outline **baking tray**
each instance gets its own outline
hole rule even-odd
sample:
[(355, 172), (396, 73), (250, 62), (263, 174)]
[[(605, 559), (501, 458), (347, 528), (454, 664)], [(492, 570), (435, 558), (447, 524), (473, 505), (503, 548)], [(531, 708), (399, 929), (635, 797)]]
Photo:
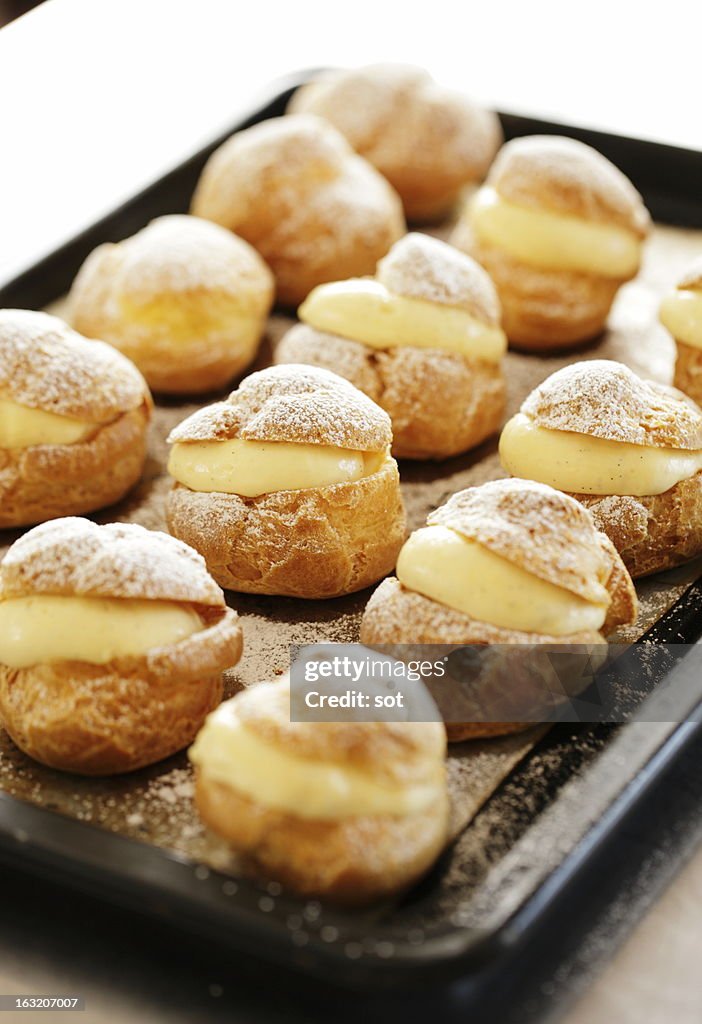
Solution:
[[(453, 842), (429, 876), (401, 901), (354, 913), (288, 896), (278, 885), (242, 881), (225, 847), (193, 824), (191, 778), (183, 755), (125, 778), (101, 781), (77, 779), (46, 770), (26, 759), (6, 740), (0, 742), (0, 860), (78, 887), (263, 959), (349, 985), (396, 986), (476, 974), (522, 943), (564, 897), (596, 854), (606, 850), (699, 732), (695, 700), (691, 699), (679, 723), (633, 722), (618, 727), (610, 725), (538, 727), (518, 736), (454, 746), (448, 763), (454, 800)], [(673, 347), (662, 331), (650, 327), (656, 296), (702, 245), (702, 234), (658, 227), (641, 278), (623, 289), (604, 340), (568, 357), (508, 356), (509, 404), (511, 412), (535, 382), (573, 358), (619, 357), (647, 376), (669, 377)], [(272, 86), (270, 100), (174, 170), (0, 290), (0, 306), (43, 308), (60, 301), (83, 259), (99, 243), (128, 237), (156, 215), (185, 211), (202, 166), (212, 151), (234, 131), (283, 112), (293, 89), (310, 75), (304, 74)], [(230, 595), (245, 622), (245, 658), (227, 680), (228, 691), (286, 669), (288, 645), (317, 640), (353, 640), (368, 592), (324, 603)], [(702, 200), (696, 187), (702, 172), (702, 154), (510, 115), (502, 115), (506, 136), (561, 131), (588, 141), (618, 163), (638, 185), (655, 217), (692, 228), (702, 226)], [(643, 612), (637, 628), (619, 634), (620, 642), (693, 644), (702, 632), (701, 567), (693, 565), (647, 580), (639, 587)], [(493, 441), (471, 454), (436, 465), (403, 464), (402, 474), (411, 527), (420, 526), (428, 510), (461, 487), (501, 475)], [(97, 519), (123, 518), (161, 529), (160, 501), (168, 484), (162, 472), (166, 429), (204, 402), (158, 404), (145, 482), (121, 505)], [(258, 364), (270, 361), (270, 350), (290, 321), (274, 315)], [(683, 656), (665, 679), (689, 693), (690, 661)], [(0, 533), (0, 550), (16, 536)]]

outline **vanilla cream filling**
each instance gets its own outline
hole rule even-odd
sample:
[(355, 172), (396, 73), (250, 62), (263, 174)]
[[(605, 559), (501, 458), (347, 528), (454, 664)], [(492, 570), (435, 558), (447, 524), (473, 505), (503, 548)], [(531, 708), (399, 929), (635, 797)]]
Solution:
[(317, 286), (299, 308), (298, 315), (301, 320), (317, 330), (338, 335), (376, 349), (385, 349), (406, 346), (442, 350), (491, 362), (499, 362), (507, 347), (506, 337), (500, 328), (482, 322), (462, 309), (435, 302), (401, 296), (390, 291), (378, 281), (371, 279), (353, 279)]
[(601, 601), (594, 603), (544, 580), (499, 556), (477, 542), (467, 539), (452, 529), (439, 525), (432, 525), (412, 533), (399, 554), (396, 573), (403, 586), (480, 621), (503, 628), (552, 636), (558, 636), (601, 629), (611, 597), (601, 585)]
[(176, 643), (204, 628), (201, 618), (192, 608), (175, 602), (129, 599), (42, 595), (0, 600), (0, 663), (15, 669), (53, 662), (73, 660), (102, 665), (118, 657), (144, 655), (152, 650)]
[(40, 445), (71, 445), (85, 440), (97, 429), (95, 424), (24, 406), (7, 399), (0, 398), (0, 448), (23, 448)]
[(499, 448), (502, 465), (513, 476), (534, 480), (568, 492), (601, 495), (624, 495), (641, 496), (661, 494), (682, 480), (690, 478), (702, 468), (702, 451), (645, 446), (603, 439), (576, 432), (549, 429), (538, 426), (521, 412), (509, 420), (502, 431)]
[(696, 348), (702, 348), (702, 292), (690, 289), (680, 289), (663, 300), (660, 310), (660, 320), (673, 336), (678, 341)]
[(483, 186), (474, 197), (470, 211), (470, 222), (479, 240), (504, 250), (515, 258), (529, 265), (545, 269), (577, 271), (615, 278), (629, 278), (637, 272), (640, 261), (641, 242), (634, 233), (620, 227), (591, 222), (575, 216), (523, 207), (504, 200), (493, 187)]
[(227, 701), (210, 715), (189, 752), (190, 759), (200, 770), (203, 777), (226, 785), (263, 807), (289, 813), (301, 819), (334, 820), (366, 815), (408, 816), (424, 812), (442, 799), (444, 779), (442, 763), (438, 760), (424, 782), (401, 786), (380, 783), (370, 772), (344, 765), (317, 761), (292, 755), (261, 739), (238, 718), (234, 701)]
[(194, 491), (231, 493), (249, 497), (280, 491), (322, 487), (334, 484), (357, 481), (377, 471), (388, 457), (386, 452), (366, 453), (324, 445), (250, 441), (237, 438), (223, 441), (181, 442), (173, 445), (168, 466), (169, 473), (180, 483)]

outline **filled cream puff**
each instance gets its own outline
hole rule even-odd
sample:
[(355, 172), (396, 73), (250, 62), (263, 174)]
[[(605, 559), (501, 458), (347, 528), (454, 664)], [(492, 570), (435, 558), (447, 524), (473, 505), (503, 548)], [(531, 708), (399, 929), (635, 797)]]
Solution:
[(496, 114), (481, 107), (462, 94), (440, 86), (421, 68), (396, 64), (376, 64), (354, 70), (326, 72), (296, 91), (288, 107), (290, 113), (319, 115), (340, 130), (355, 150), (373, 164), (395, 188), (402, 199), (407, 217), (412, 220), (435, 220), (448, 214), (463, 187), (482, 180), (502, 141), (501, 126)]
[(537, 480), (572, 494), (590, 509), (599, 528), (611, 538), (633, 578), (675, 566), (702, 553), (702, 412), (689, 398), (672, 388), (640, 379), (628, 367), (616, 362), (595, 360), (572, 364), (551, 375), (528, 396), (520, 410), (505, 426), (500, 439), (500, 455), (503, 467), (515, 476)]
[(251, 363), (256, 354), (273, 300), (274, 281), (271, 272), (251, 245), (217, 225), (193, 216), (159, 217), (135, 235), (119, 243), (101, 245), (85, 260), (69, 295), (69, 317), (73, 326), (84, 335), (98, 337), (116, 347), (137, 365), (153, 390), (163, 393), (200, 393), (225, 386)]
[(504, 146), (492, 167), (485, 184), (468, 203), (450, 241), (473, 256), (487, 269), (496, 285), (502, 306), (504, 329), (514, 346), (538, 351), (577, 344), (597, 336), (603, 329), (618, 287), (636, 275), (640, 266), (642, 243), (650, 230), (650, 218), (636, 189), (614, 165), (592, 148), (571, 138), (535, 136), (516, 139)]
[[(395, 576), (383, 581), (366, 606), (360, 630), (361, 642), (368, 645), (425, 644), (460, 645), (553, 645), (560, 647), (603, 644), (603, 636), (617, 625), (632, 622), (636, 618), (637, 602), (633, 585), (619, 555), (605, 535), (597, 530), (590, 514), (576, 500), (540, 483), (512, 479), (495, 481), (461, 491), (428, 516), (427, 526), (412, 533), (399, 554)], [(455, 740), (512, 731), (527, 726), (529, 722), (484, 721), (447, 723), (448, 739)], [(516, 653), (517, 666), (523, 653)]]
[(365, 588), (392, 570), (406, 532), (397, 465), (390, 455), (391, 429), (388, 415), (343, 378), (320, 368), (292, 365), (275, 367), (252, 374), (226, 400), (196, 412), (172, 431), (168, 440), (173, 445), (168, 466), (175, 483), (168, 497), (167, 514), (170, 531), (202, 553), (214, 578), (225, 588), (246, 592), (312, 598), (333, 597)]
[(449, 803), (446, 783), (444, 730), (439, 722), (290, 722), (290, 686), (288, 681), (260, 683), (238, 694), (210, 715), (189, 754), (197, 773), (196, 802), (203, 821), (241, 855), (246, 870), (279, 882), (301, 895), (357, 904), (395, 895), (416, 881), (432, 866), (447, 840)]
[(411, 233), (395, 244), (378, 266), (375, 278), (357, 278), (318, 286), (297, 311), (301, 322), (286, 334), (274, 352), (277, 363), (305, 363), (331, 369), (348, 379), (387, 411), (392, 421), (394, 456), (412, 458), (447, 458), (475, 446), (500, 428), (506, 395), (501, 362), (508, 343), (500, 326), (500, 305), (491, 279), (477, 263), (447, 244), (423, 234)]
[(697, 260), (680, 280), (675, 290), (663, 299), (660, 309), (660, 319), (664, 326), (669, 330), (675, 341), (677, 354), (673, 384), (700, 405), (702, 401), (702, 260)]
[(85, 519), (68, 518), (36, 527), (14, 543), (0, 565), (0, 721), (19, 749), (49, 767), (87, 775), (106, 775), (130, 771), (163, 759), (190, 744), (209, 712), (222, 700), (222, 670), (236, 664), (242, 652), (242, 633), (236, 613), (226, 608), (222, 594), (197, 553), (172, 537), (131, 524), (96, 525)]
[(205, 166), (192, 201), (192, 213), (227, 227), (257, 248), (275, 275), (278, 301), (284, 305), (298, 305), (314, 286), (324, 282), (373, 272), (376, 262), (405, 231), (401, 202), (392, 187), (366, 160), (355, 154), (341, 134), (321, 118), (300, 115), (268, 120), (234, 135), (216, 151)]
[(23, 310), (0, 310), (0, 528), (18, 527), (68, 515), (88, 513), (115, 503), (140, 479), (146, 455), (146, 437), (152, 405), (147, 385), (135, 366), (108, 345), (79, 336), (58, 318), (42, 313)]

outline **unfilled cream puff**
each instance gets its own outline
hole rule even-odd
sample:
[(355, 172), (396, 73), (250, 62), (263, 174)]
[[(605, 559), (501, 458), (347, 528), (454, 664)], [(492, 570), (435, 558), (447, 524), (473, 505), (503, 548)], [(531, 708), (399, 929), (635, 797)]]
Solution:
[(616, 362), (594, 360), (573, 364), (551, 375), (527, 397), (519, 413), (506, 424), (500, 439), (500, 455), (504, 468), (515, 476), (537, 480), (574, 495), (590, 509), (599, 528), (611, 538), (633, 578), (675, 566), (702, 553), (702, 410), (676, 389), (640, 379), (628, 367)]
[(674, 385), (699, 404), (702, 403), (702, 260), (697, 260), (681, 278), (675, 290), (663, 299), (660, 309), (660, 320), (669, 331), (675, 340), (677, 354), (675, 366)]
[(447, 458), (475, 446), (500, 428), (506, 398), (501, 362), (508, 343), (500, 326), (500, 308), (495, 289), (488, 275), (473, 260), (441, 241), (414, 232), (401, 239), (379, 263), (375, 278), (356, 278), (316, 287), (297, 312), (301, 321), (286, 334), (275, 351), (276, 363), (305, 363), (331, 369), (348, 379), (388, 412), (393, 428), (393, 455), (410, 458)]
[(412, 220), (436, 220), (448, 214), (463, 187), (482, 180), (502, 141), (502, 130), (496, 114), (481, 107), (462, 94), (440, 86), (421, 68), (402, 65), (376, 64), (354, 70), (326, 72), (296, 91), (288, 107), (290, 113), (319, 115), (340, 130), (354, 149), (372, 163), (396, 189), (402, 199), (407, 217)]
[(315, 367), (289, 365), (270, 368), (248, 376), (227, 400), (196, 412), (172, 431), (168, 441), (173, 444), (168, 469), (175, 482), (168, 499), (167, 512), (170, 531), (202, 553), (214, 578), (225, 588), (246, 592), (313, 598), (333, 597), (365, 588), (392, 570), (406, 532), (397, 465), (390, 455), (391, 425), (386, 413), (340, 376)]
[(543, 350), (578, 344), (599, 334), (603, 329), (618, 288), (638, 273), (642, 244), (650, 229), (650, 218), (637, 191), (614, 165), (592, 148), (571, 138), (536, 136), (511, 140), (499, 153), (484, 185), (470, 201), (450, 241), (476, 258), (492, 276), (501, 299), (504, 329), (513, 345), (526, 349)]
[(242, 652), (242, 633), (236, 613), (226, 608), (222, 594), (197, 553), (171, 537), (131, 524), (96, 525), (85, 519), (69, 518), (38, 526), (13, 544), (0, 565), (0, 721), (20, 750), (50, 767), (86, 775), (106, 775), (130, 771), (163, 759), (191, 743), (206, 716), (222, 699), (222, 670), (236, 664)]
[(0, 528), (18, 527), (68, 515), (88, 513), (115, 503), (140, 479), (146, 455), (146, 436), (152, 405), (147, 385), (134, 365), (105, 343), (84, 339), (55, 316), (23, 310), (0, 310)]
[(287, 306), (299, 304), (314, 286), (320, 283), (373, 272), (376, 262), (405, 231), (401, 202), (392, 187), (366, 160), (355, 154), (341, 134), (320, 118), (300, 115), (268, 120), (234, 135), (216, 151), (205, 166), (193, 198), (192, 213), (227, 227), (257, 248), (275, 275), (278, 301)]
[(162, 393), (201, 393), (225, 386), (252, 362), (258, 349), (273, 298), (274, 282), (270, 271), (253, 247), (212, 222), (189, 216), (165, 216), (155, 220), (137, 234), (117, 244), (102, 244), (88, 257), (73, 284), (69, 298), (69, 318), (76, 329), (87, 336), (98, 337), (118, 348), (138, 366), (152, 389)]
[(240, 854), (248, 871), (279, 882), (301, 895), (357, 904), (395, 895), (416, 881), (432, 866), (447, 840), (449, 802), (446, 783), (444, 731), (440, 723), (377, 722), (290, 722), (290, 684), (281, 681), (261, 683), (240, 693), (210, 715), (189, 754), (197, 773), (196, 802), (201, 818)]
[[(604, 635), (617, 625), (632, 622), (636, 618), (637, 603), (633, 585), (619, 555), (607, 537), (597, 530), (591, 516), (576, 500), (540, 483), (514, 479), (495, 481), (458, 492), (428, 517), (427, 526), (412, 533), (398, 556), (396, 576), (385, 580), (372, 595), (362, 619), (360, 641), (367, 645), (424, 644), (461, 645), (602, 645)], [(455, 740), (522, 729), (529, 722), (447, 722), (448, 739)]]

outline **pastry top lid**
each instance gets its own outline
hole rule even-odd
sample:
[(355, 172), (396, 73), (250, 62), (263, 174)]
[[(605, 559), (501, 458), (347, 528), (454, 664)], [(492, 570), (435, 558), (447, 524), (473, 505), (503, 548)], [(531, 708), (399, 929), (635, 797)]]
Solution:
[(0, 309), (0, 396), (27, 407), (94, 423), (106, 423), (150, 400), (146, 383), (136, 367), (124, 356), (107, 344), (82, 337), (57, 317), (35, 311)]
[(36, 594), (175, 601), (224, 608), (223, 593), (208, 572), (204, 559), (189, 546), (162, 532), (149, 531), (138, 525), (117, 523), (99, 526), (86, 519), (72, 517), (47, 522), (31, 530), (13, 544), (0, 564), (0, 600)]
[(483, 176), (501, 143), (502, 133), (498, 117), (460, 93), (441, 86), (422, 68), (404, 64), (381, 63), (355, 69), (327, 72), (297, 90), (287, 108), (291, 114), (312, 113), (326, 118), (342, 132), (354, 149), (382, 168), (397, 170), (399, 175), (409, 165), (438, 166), (443, 172), (474, 177)]
[(497, 555), (538, 577), (588, 600), (601, 602), (602, 586), (607, 582), (612, 566), (611, 556), (601, 544), (599, 533), (589, 512), (575, 499), (546, 485), (531, 481), (512, 478), (490, 482), (458, 492), (428, 516), (428, 524), (448, 527), (470, 540), (476, 541)]
[(627, 229), (644, 239), (650, 228), (650, 217), (639, 194), (625, 175), (613, 164), (595, 149), (574, 139), (558, 136), (530, 136), (512, 140), (502, 148), (490, 170), (487, 181), (506, 200), (519, 205), (580, 217), (588, 220), (612, 224)]
[(147, 303), (167, 293), (208, 292), (224, 292), (245, 302), (253, 290), (256, 300), (261, 293), (273, 300), (273, 275), (254, 247), (224, 228), (209, 221), (186, 215), (170, 215), (158, 218), (131, 237), (119, 243), (99, 246), (87, 259), (77, 277), (71, 292), (72, 307), (80, 306), (83, 313), (88, 304), (104, 305), (108, 296), (124, 296), (134, 303)]
[(551, 375), (526, 398), (520, 410), (538, 426), (583, 434), (608, 440), (647, 446), (696, 450), (702, 448), (702, 411), (683, 393), (665, 385), (643, 380), (621, 363), (604, 360), (589, 360), (569, 365)]
[(678, 283), (677, 287), (681, 289), (702, 290), (702, 255), (695, 259), (682, 276)]
[(288, 364), (268, 368), (248, 376), (226, 401), (217, 403), (196, 412), (175, 428), (168, 438), (169, 443), (234, 439), (269, 442), (285, 442), (331, 446), (359, 451), (382, 451), (392, 443), (391, 421), (386, 412), (346, 380), (327, 370), (305, 365)]
[(436, 777), (437, 768), (442, 766), (446, 748), (445, 730), (442, 722), (367, 722), (348, 720), (341, 722), (290, 722), (290, 686), (287, 678), (273, 682), (263, 682), (250, 687), (222, 705), (213, 713), (221, 723), (241, 723), (259, 738), (287, 754), (310, 760), (371, 772), (378, 782), (386, 781), (392, 784), (412, 784)]
[(411, 232), (395, 243), (385, 257), (379, 261), (376, 278), (391, 291), (399, 295), (461, 308), (477, 318), (491, 325), (499, 325), (501, 311), (495, 286), (486, 271), (471, 258), (444, 242), (424, 234)]

